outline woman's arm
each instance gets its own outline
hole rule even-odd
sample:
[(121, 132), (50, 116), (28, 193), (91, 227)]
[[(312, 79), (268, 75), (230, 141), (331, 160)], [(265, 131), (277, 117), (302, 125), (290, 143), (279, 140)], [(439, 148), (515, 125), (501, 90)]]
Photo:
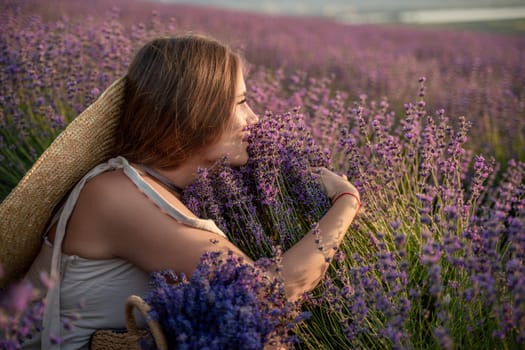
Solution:
[[(86, 188), (91, 202), (97, 204), (90, 206), (92, 217), (95, 217), (100, 226), (94, 239), (102, 241), (104, 250), (110, 251), (112, 256), (126, 259), (148, 272), (169, 269), (189, 275), (194, 271), (202, 255), (207, 251), (233, 252), (244, 258), (247, 263), (252, 263), (251, 259), (228, 240), (214, 233), (187, 226), (176, 221), (163, 212), (130, 182), (106, 183), (95, 183)], [(283, 253), (281, 270), (288, 298), (296, 299), (304, 292), (314, 288), (325, 272), (328, 265), (325, 258), (333, 256), (334, 252), (332, 248), (340, 244), (357, 211), (357, 200), (351, 196), (344, 196), (337, 200), (319, 222), (319, 236), (325, 248), (324, 252), (319, 251), (315, 234), (309, 233), (290, 249)], [(341, 177), (323, 168), (321, 177), (327, 193), (330, 198), (341, 192), (352, 192), (358, 195), (354, 187)], [(187, 208), (178, 203), (183, 211), (187, 212)]]
[(347, 181), (345, 177), (341, 177), (325, 169), (321, 169), (321, 179), (330, 199), (335, 199), (340, 193), (349, 192), (356, 196), (348, 195), (341, 196), (321, 219), (315, 232), (310, 232), (282, 255), (282, 274), (288, 299), (294, 300), (298, 298), (306, 291), (313, 289), (321, 279), (328, 268), (329, 262), (342, 241), (359, 208), (359, 194), (356, 188)]
[(282, 259), (282, 274), (285, 284), (286, 293), (289, 299), (294, 300), (301, 296), (304, 292), (313, 289), (322, 278), (328, 267), (329, 261), (335, 253), (335, 248), (339, 246), (343, 239), (357, 211), (357, 200), (349, 196), (345, 196), (336, 201), (333, 206), (323, 217), (319, 222), (318, 230), (323, 250), (319, 250), (319, 245), (316, 241), (316, 236), (311, 231), (296, 244), (283, 254)]

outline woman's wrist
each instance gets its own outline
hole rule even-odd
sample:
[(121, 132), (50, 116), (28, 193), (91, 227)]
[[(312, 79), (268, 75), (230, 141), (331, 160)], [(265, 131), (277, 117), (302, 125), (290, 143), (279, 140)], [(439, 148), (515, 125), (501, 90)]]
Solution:
[(351, 200), (355, 202), (356, 202), (356, 209), (358, 210), (361, 208), (362, 204), (358, 192), (354, 190), (354, 191), (350, 190), (346, 190), (346, 191), (339, 192), (338, 194), (334, 196), (331, 200), (332, 205), (333, 205), (338, 201), (343, 199)]

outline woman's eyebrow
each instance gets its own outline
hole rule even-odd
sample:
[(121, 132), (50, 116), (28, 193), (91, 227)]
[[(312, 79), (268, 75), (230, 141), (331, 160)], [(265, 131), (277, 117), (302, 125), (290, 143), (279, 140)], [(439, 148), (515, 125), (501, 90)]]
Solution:
[(246, 91), (242, 92), (240, 95), (236, 96), (239, 98), (242, 97), (246, 97)]

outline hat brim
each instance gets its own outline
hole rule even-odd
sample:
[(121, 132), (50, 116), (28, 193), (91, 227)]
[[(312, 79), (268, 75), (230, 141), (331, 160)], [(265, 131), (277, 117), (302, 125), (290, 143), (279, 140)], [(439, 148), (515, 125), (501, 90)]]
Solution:
[(4, 272), (0, 279), (0, 288), (12, 280), (21, 277), (28, 269), (38, 253), (42, 243), (42, 235), (55, 207), (69, 191), (89, 170), (113, 156), (115, 128), (121, 115), (125, 83), (125, 77), (117, 80), (101, 94), (99, 98), (67, 126), (37, 160), (31, 168), (0, 205), (0, 263)]

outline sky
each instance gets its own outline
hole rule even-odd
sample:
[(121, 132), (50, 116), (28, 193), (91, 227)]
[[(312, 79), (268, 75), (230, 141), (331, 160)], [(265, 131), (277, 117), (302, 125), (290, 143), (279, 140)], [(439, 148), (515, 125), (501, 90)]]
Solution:
[(191, 0), (155, 0), (158, 1), (176, 3), (186, 3), (208, 5), (219, 7), (261, 12), (269, 14), (281, 15), (318, 16), (334, 18), (341, 21), (353, 23), (392, 22), (421, 23), (462, 22), (496, 19), (508, 19), (525, 18), (525, 0), (324, 0)]

